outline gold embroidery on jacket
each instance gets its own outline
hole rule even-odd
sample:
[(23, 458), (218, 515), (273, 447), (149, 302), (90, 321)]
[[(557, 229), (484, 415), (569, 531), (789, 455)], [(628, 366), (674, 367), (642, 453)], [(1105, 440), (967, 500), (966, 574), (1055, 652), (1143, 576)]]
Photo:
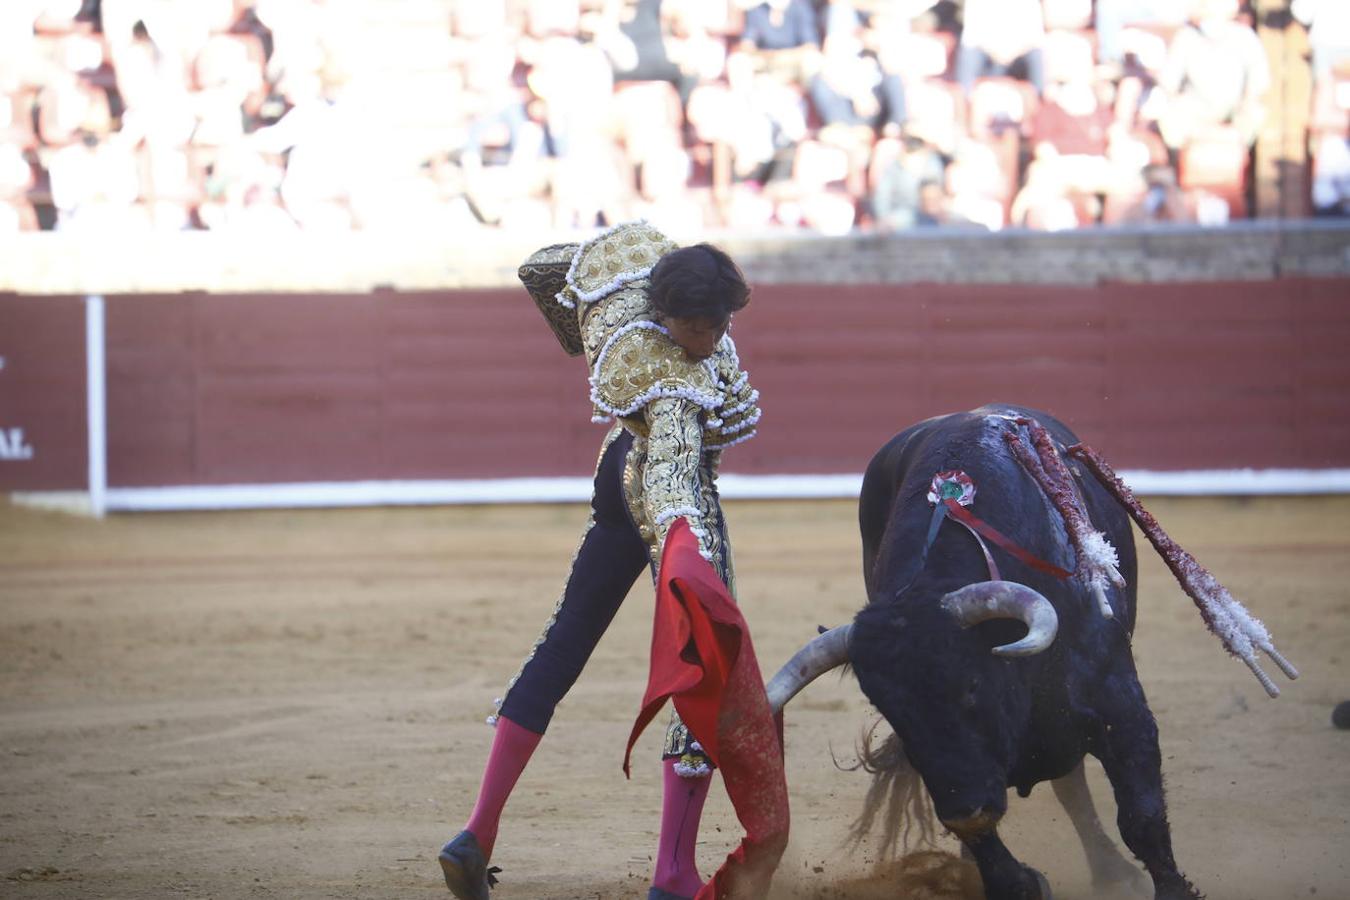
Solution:
[(677, 248), (676, 244), (647, 222), (637, 222), (620, 225), (579, 247), (567, 279), (582, 301), (600, 299), (610, 290), (641, 274), (645, 274), (665, 254)]
[(715, 456), (703, 452), (702, 445), (703, 431), (701, 410), (690, 402), (677, 398), (660, 398), (649, 403), (645, 409), (648, 434), (641, 478), (644, 519), (651, 529), (653, 558), (658, 559), (671, 523), (680, 516), (688, 519), (698, 541), (700, 552), (710, 560), (719, 574), (725, 574), (726, 566), (721, 515), (715, 489)]
[(647, 297), (648, 279), (640, 279), (609, 296), (599, 303), (587, 305), (578, 311), (585, 351), (589, 366), (593, 369), (598, 354), (606, 341), (622, 327), (636, 321), (653, 319)]

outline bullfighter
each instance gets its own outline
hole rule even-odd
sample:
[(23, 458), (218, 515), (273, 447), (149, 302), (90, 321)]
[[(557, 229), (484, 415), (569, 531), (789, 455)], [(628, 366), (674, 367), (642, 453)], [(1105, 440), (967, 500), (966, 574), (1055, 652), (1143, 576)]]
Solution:
[[(541, 739), (558, 704), (574, 683), (643, 567), (650, 569), (661, 599), (662, 564), (669, 534), (676, 530), (716, 576), (729, 599), (736, 589), (731, 552), (715, 480), (722, 450), (753, 437), (761, 411), (728, 331), (734, 314), (749, 302), (749, 286), (728, 254), (706, 243), (681, 248), (647, 222), (621, 224), (584, 243), (552, 245), (529, 256), (518, 273), (566, 352), (587, 359), (594, 422), (614, 422), (601, 445), (589, 518), (565, 588), (544, 628), (489, 720), (496, 730), (477, 800), (464, 828), (439, 853), (449, 891), (462, 900), (486, 900), (497, 870), (489, 867), (503, 807)], [(695, 840), (714, 762), (721, 765), (732, 801), (736, 751), (724, 750), (729, 760), (713, 759), (676, 714), (664, 740), (662, 825), (649, 900), (761, 895), (786, 841), (787, 797), (782, 777), (781, 746), (771, 732), (757, 752), (777, 756), (762, 804), (772, 813), (758, 825), (747, 822), (754, 866), (734, 858), (706, 885), (694, 865)], [(735, 683), (761, 719), (770, 721), (757, 668), (753, 676)]]

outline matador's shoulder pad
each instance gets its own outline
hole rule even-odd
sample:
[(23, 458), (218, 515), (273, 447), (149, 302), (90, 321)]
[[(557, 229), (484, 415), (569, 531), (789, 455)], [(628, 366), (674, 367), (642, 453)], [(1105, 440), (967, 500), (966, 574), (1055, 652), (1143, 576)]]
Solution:
[(691, 360), (679, 345), (655, 322), (638, 321), (627, 325), (610, 338), (598, 356), (592, 375), (592, 399), (597, 409), (611, 415), (630, 416), (656, 398), (680, 397), (708, 410), (714, 410), (721, 402), (716, 376), (706, 364)]
[(678, 246), (653, 226), (645, 222), (621, 224), (585, 244), (577, 251), (567, 275), (567, 282), (574, 297), (584, 302), (598, 300), (627, 283), (647, 276), (660, 258)]

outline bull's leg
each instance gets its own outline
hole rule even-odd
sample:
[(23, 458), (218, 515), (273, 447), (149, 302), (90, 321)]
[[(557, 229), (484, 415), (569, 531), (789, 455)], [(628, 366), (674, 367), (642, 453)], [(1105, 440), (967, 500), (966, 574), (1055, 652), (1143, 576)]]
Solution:
[(979, 869), (987, 898), (991, 900), (1051, 900), (1048, 884), (1040, 873), (1021, 864), (1010, 852), (997, 834), (996, 826), (1002, 814), (1002, 810), (994, 811), (983, 809), (972, 815), (960, 818), (942, 818), (943, 824), (957, 836), (974, 859)]
[(1119, 885), (1142, 888), (1144, 878), (1138, 868), (1125, 857), (1104, 830), (1092, 800), (1085, 774), (1084, 766), (1081, 762), (1072, 773), (1051, 782), (1056, 796), (1066, 811), (1081, 841), (1091, 871), (1093, 886), (1099, 889)]
[(1118, 824), (1124, 842), (1143, 864), (1153, 880), (1156, 898), (1168, 900), (1198, 900), (1201, 896), (1179, 870), (1174, 860), (1169, 826), (1166, 814), (1157, 726), (1136, 678), (1131, 671), (1128, 677), (1113, 679), (1107, 700), (1112, 709), (1102, 711), (1105, 729), (1099, 755), (1112, 786), (1118, 808)]

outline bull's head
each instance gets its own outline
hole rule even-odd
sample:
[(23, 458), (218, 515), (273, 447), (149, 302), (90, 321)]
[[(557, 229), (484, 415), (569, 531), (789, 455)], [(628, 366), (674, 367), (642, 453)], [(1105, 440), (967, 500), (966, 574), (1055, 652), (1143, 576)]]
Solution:
[[(963, 629), (993, 619), (1012, 619), (1021, 621), (1029, 627), (1027, 633), (1021, 640), (992, 648), (995, 655), (1011, 657), (1031, 656), (1047, 649), (1054, 641), (1058, 626), (1058, 617), (1051, 603), (1040, 593), (1022, 584), (1008, 581), (990, 581), (972, 584), (944, 595), (939, 601), (941, 608), (950, 614)], [(825, 631), (801, 648), (768, 682), (766, 689), (772, 710), (776, 714), (801, 690), (817, 677), (849, 661), (849, 641), (854, 625), (848, 624)]]

